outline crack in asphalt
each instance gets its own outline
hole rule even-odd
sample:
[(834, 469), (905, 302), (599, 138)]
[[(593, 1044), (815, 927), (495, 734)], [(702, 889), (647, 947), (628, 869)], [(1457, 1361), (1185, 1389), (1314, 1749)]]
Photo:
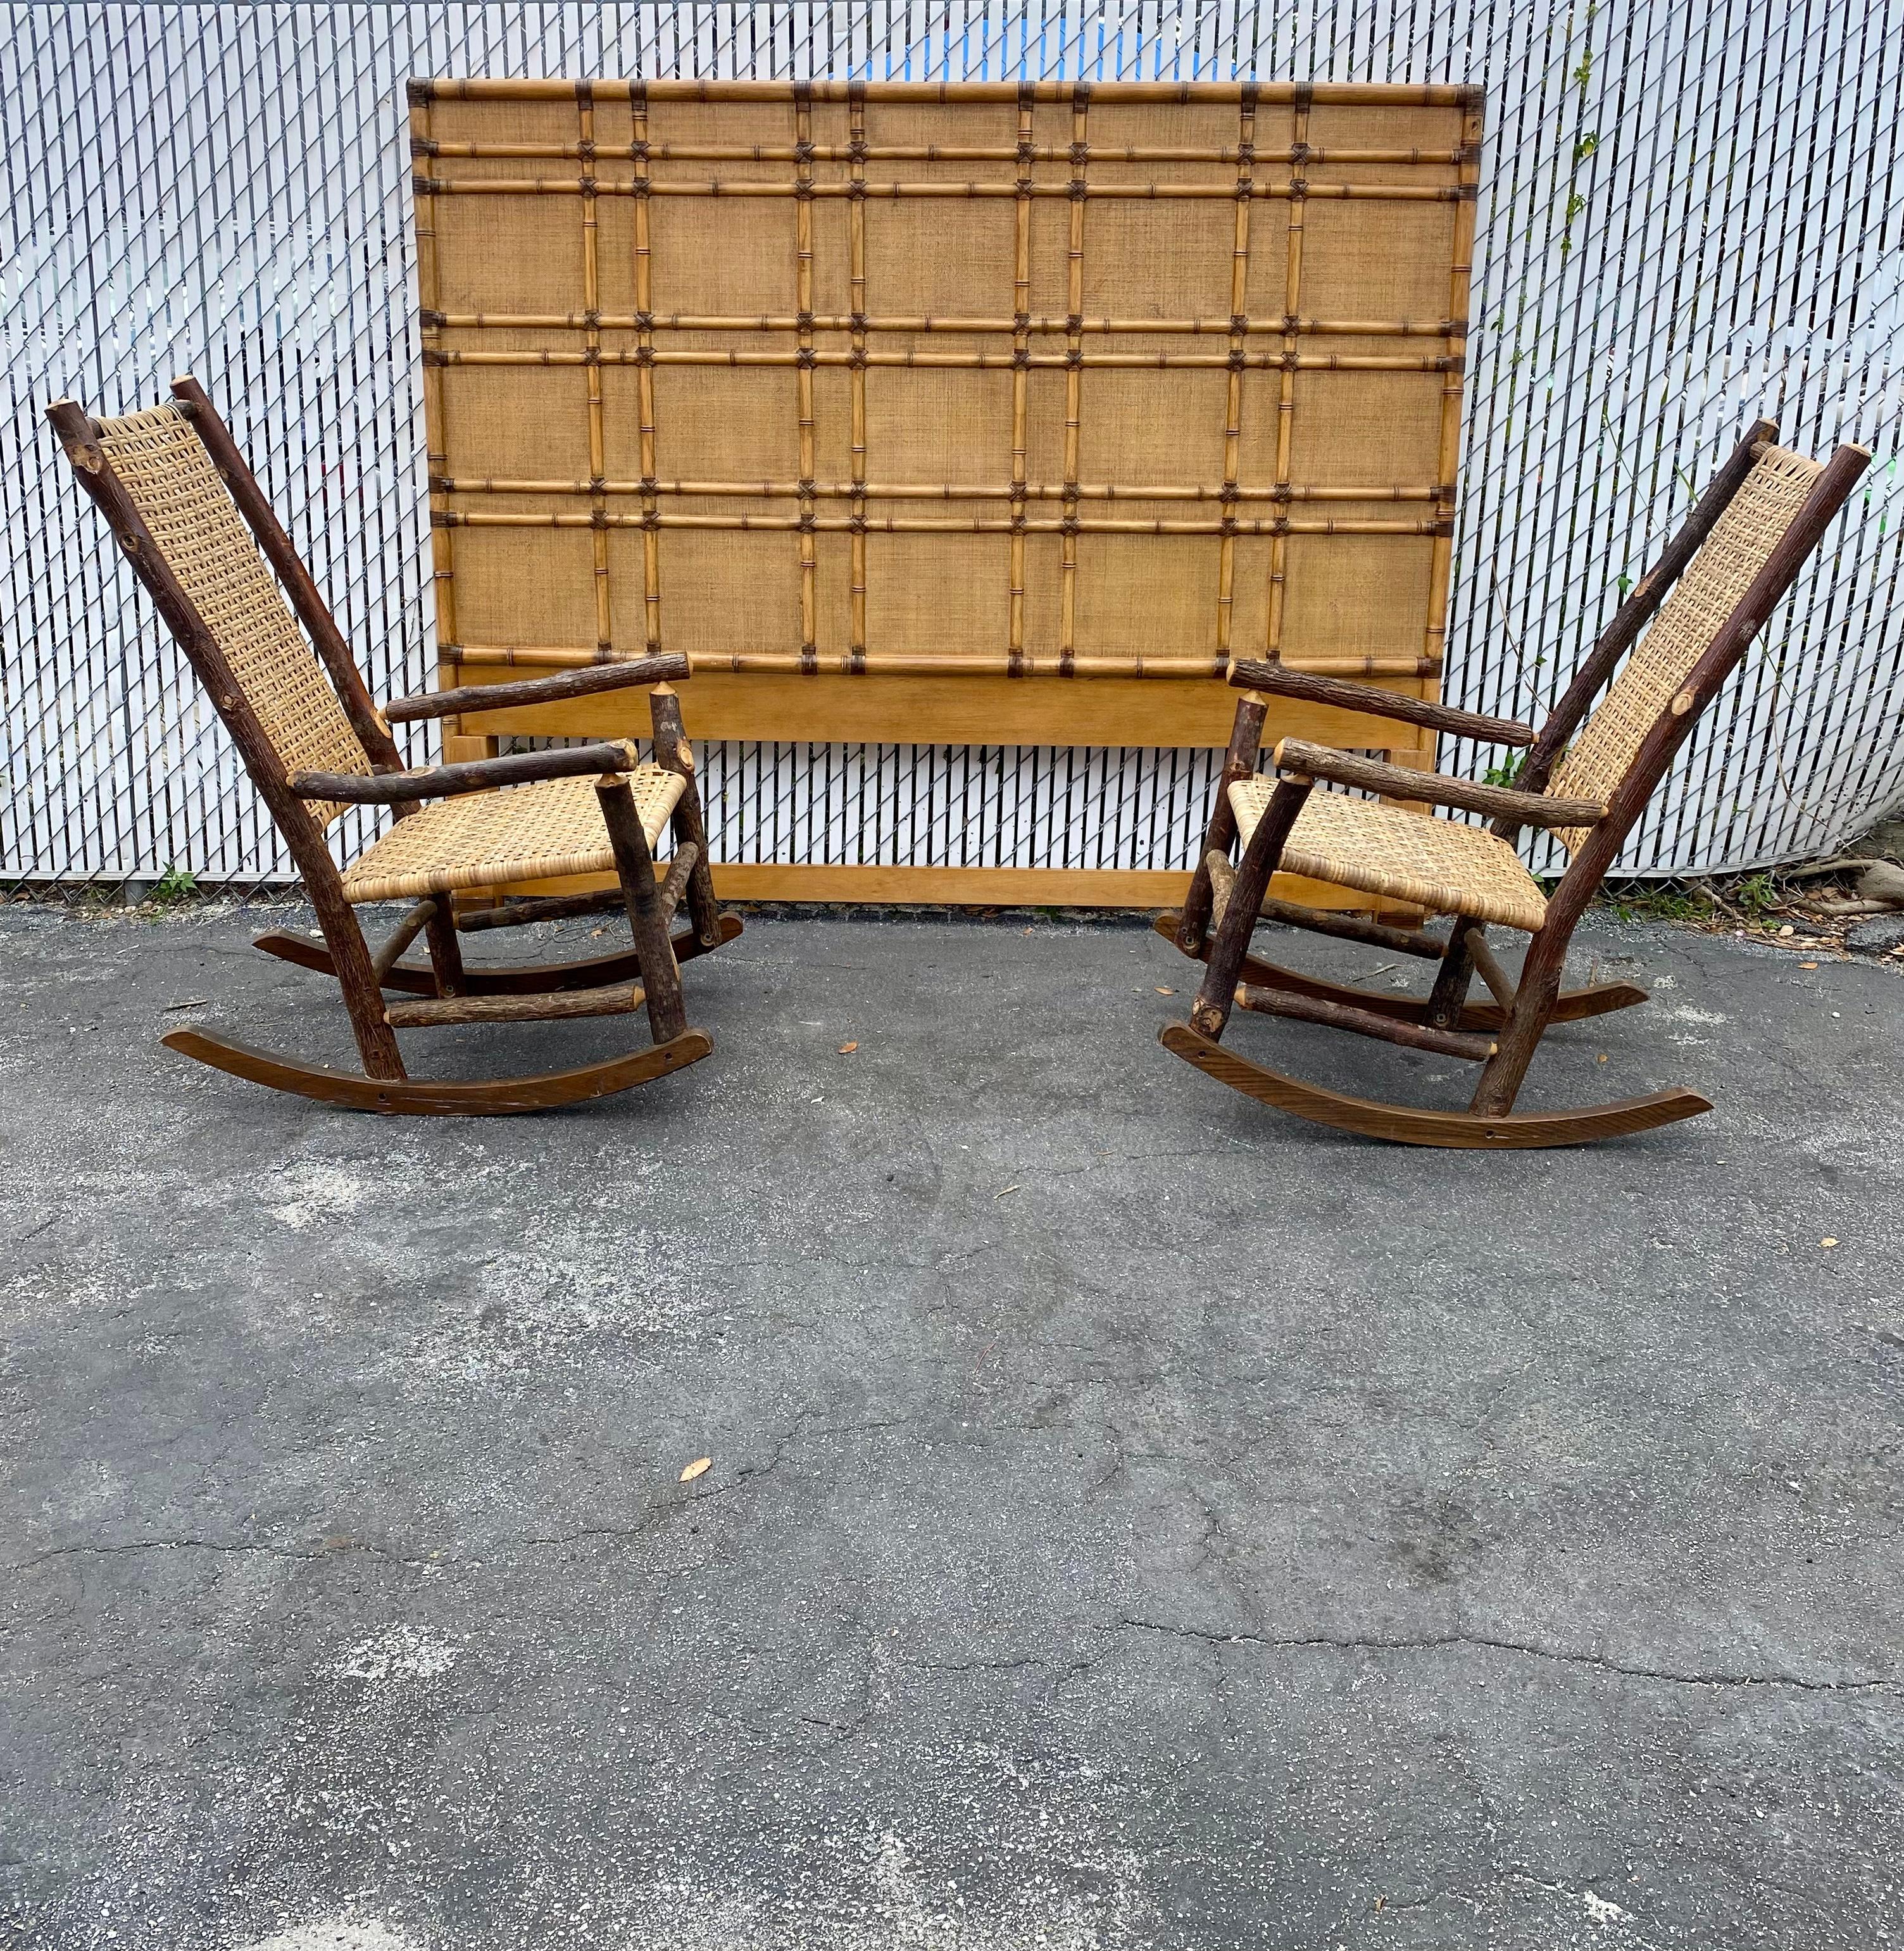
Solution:
[(358, 1540), (312, 1548), (302, 1548), (274, 1543), (187, 1537), (132, 1540), (117, 1544), (80, 1544), (52, 1547), (5, 1569), (17, 1572), (55, 1559), (74, 1556), (126, 1555), (141, 1552), (198, 1550), (232, 1555), (259, 1555), (313, 1562), (354, 1554), (367, 1555), (392, 1563), (421, 1567), (442, 1567), (456, 1562), (447, 1557), (409, 1556)]
[(1688, 1686), (1786, 1687), (1808, 1691), (1846, 1693), (1895, 1690), (1900, 1684), (1894, 1676), (1837, 1681), (1787, 1674), (1703, 1674), (1625, 1664), (1593, 1654), (1466, 1633), (1401, 1637), (1275, 1636), (1246, 1631), (1227, 1633), (1120, 1615), (1116, 1628), (1183, 1637), (1211, 1645), (1250, 1645), (1277, 1650), (1328, 1650), (1377, 1653), (1427, 1651), (1466, 1647), (1580, 1665), (1626, 1678)]
[[(1374, 1653), (1427, 1652), (1466, 1648), (1578, 1666), (1628, 1679), (1696, 1687), (1764, 1687), (1837, 1694), (1895, 1692), (1901, 1684), (1895, 1675), (1831, 1680), (1791, 1673), (1700, 1672), (1625, 1662), (1593, 1653), (1468, 1632), (1385, 1636), (1309, 1634), (1276, 1635), (1246, 1631), (1224, 1631), (1120, 1614), (1112, 1625), (1089, 1631), (1149, 1633), (1213, 1647), (1247, 1646), (1278, 1651), (1327, 1650)], [(367, 1556), (393, 1565), (438, 1570), (479, 1565), (505, 1551), (551, 1548), (591, 1539), (632, 1540), (651, 1535), (676, 1513), (739, 1488), (751, 1478), (770, 1473), (781, 1459), (779, 1456), (741, 1471), (732, 1482), (682, 1500), (650, 1506), (644, 1519), (628, 1525), (583, 1525), (567, 1532), (498, 1541), (488, 1560), (404, 1554), (356, 1539), (309, 1549), (279, 1544), (187, 1537), (57, 1546), (6, 1568), (17, 1572), (69, 1557), (123, 1556), (148, 1551), (201, 1550), (234, 1556), (256, 1555), (310, 1562), (353, 1555)], [(946, 1661), (900, 1656), (894, 1663), (921, 1670), (947, 1672), (1058, 1668), (1058, 1659), (1035, 1654), (1009, 1654), (988, 1659)], [(1103, 1657), (1097, 1655), (1067, 1660), (1053, 1681), (1054, 1694)], [(1203, 1552), (1222, 1536), (1220, 1524), (1205, 1506)]]

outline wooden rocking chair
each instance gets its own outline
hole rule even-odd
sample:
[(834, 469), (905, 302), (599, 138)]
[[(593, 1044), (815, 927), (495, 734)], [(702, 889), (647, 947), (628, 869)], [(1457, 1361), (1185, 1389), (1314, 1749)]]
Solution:
[[(1568, 1144), (1648, 1128), (1709, 1110), (1707, 1100), (1682, 1088), (1589, 1107), (1517, 1114), (1512, 1107), (1546, 1029), (1646, 1000), (1645, 991), (1622, 983), (1563, 991), (1563, 964), (1572, 932), (1686, 735), (1786, 592), (1870, 460), (1868, 451), (1846, 445), (1822, 465), (1774, 446), (1775, 425), (1760, 421), (1740, 444), (1654, 567), (1628, 595), (1541, 729), (1261, 662), (1233, 662), (1228, 681), (1244, 688), (1198, 868), (1181, 912), (1160, 916), (1156, 929), (1208, 966), (1188, 1022), (1162, 1032), (1165, 1047), (1238, 1091), (1321, 1124), (1418, 1145), (1492, 1148)], [(1467, 1111), (1425, 1110), (1347, 1096), (1260, 1067), (1222, 1044), (1232, 1007), (1344, 1029), (1482, 1066)], [(1514, 789), (1406, 769), (1288, 738), (1274, 750), (1274, 777), (1256, 771), (1268, 691), (1528, 750)], [(1349, 988), (1275, 966), (1249, 953), (1259, 918), (1436, 961), (1432, 993), (1422, 1000)], [(1445, 938), (1265, 898), (1277, 867), (1451, 916)], [(1512, 842), (1524, 826), (1555, 829), (1571, 857), (1559, 885), (1547, 894), (1519, 861)], [(1312, 791), (1317, 781), (1492, 816), (1485, 829), (1368, 798)], [(1508, 977), (1484, 938), (1491, 922), (1532, 937), (1517, 984)], [(1476, 972), (1494, 995), (1491, 1003), (1465, 1000)]]
[[(699, 1060), (713, 1044), (685, 1019), (678, 964), (738, 935), (740, 921), (717, 907), (692, 757), (670, 681), (688, 676), (687, 659), (674, 654), (513, 683), (401, 699), (378, 711), (322, 598), (205, 393), (189, 378), (174, 382), (173, 403), (117, 420), (95, 420), (70, 399), (47, 410), (68, 457), (207, 689), (299, 868), (324, 941), (278, 932), (258, 938), (261, 950), (336, 979), (364, 1065), (361, 1075), (251, 1048), (190, 1028), (164, 1036), (166, 1046), (236, 1075), (329, 1103), (386, 1113), (489, 1114), (542, 1109), (615, 1093)], [(626, 685), (651, 685), (654, 763), (620, 741), (407, 769), (389, 726), (485, 707), (544, 703)], [(654, 1041), (648, 1048), (568, 1070), (480, 1082), (426, 1081), (408, 1077), (397, 1044), (399, 1029), (629, 1013), (645, 1008)], [(626, 911), (633, 950), (553, 966), (465, 967), (457, 936), (464, 932), (610, 910)], [(613, 869), (620, 882), (613, 892), (518, 902), (457, 917), (456, 892)], [(389, 804), (397, 814), (392, 829), (342, 871), (326, 844), (325, 831), (348, 804)], [(401, 898), (416, 904), (374, 955), (354, 913), (357, 904)], [(670, 827), (675, 842), (666, 879), (658, 881), (653, 850)], [(420, 934), (426, 938), (428, 967), (398, 959)], [(670, 939), (671, 921), (685, 899), (693, 927)]]

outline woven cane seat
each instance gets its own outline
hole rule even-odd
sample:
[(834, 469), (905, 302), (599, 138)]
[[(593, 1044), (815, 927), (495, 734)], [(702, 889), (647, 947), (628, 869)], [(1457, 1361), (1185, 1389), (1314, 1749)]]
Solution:
[[(1546, 897), (1510, 844), (1483, 828), (1318, 788), (1306, 800), (1281, 857), (1281, 868), (1319, 880), (1408, 902), (1434, 913), (1456, 914), (1534, 932), (1545, 922)], [(1245, 848), (1275, 786), (1274, 778), (1260, 775), (1231, 786), (1230, 801)]]
[[(435, 801), (397, 823), (343, 873), (344, 892), (351, 904), (410, 898), (523, 881), (613, 872), (615, 862), (595, 791), (595, 777), (591, 776), (542, 782)], [(652, 763), (643, 763), (627, 775), (651, 848), (654, 848), (685, 788), (682, 776)]]

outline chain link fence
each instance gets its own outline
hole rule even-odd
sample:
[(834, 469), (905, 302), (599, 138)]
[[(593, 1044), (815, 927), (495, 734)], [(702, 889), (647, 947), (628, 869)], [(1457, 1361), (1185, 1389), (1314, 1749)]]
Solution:
[[(1043, 0), (742, 5), (17, 5), (0, 8), (6, 185), (0, 301), (8, 407), (0, 427), (0, 691), (8, 787), (0, 813), (0, 882), (117, 885), (175, 872), (245, 886), (289, 879), (291, 867), (194, 682), (67, 476), (40, 414), (61, 394), (111, 413), (158, 401), (173, 373), (195, 372), (214, 394), (383, 696), (429, 682), (432, 632), (404, 81), (411, 75), (1267, 78), (1484, 83), (1489, 104), (1447, 695), (1478, 710), (1537, 718), (1743, 423), (1763, 409), (1806, 451), (1856, 439), (1877, 458), (1838, 536), (1688, 747), (1620, 864), (1632, 876), (1740, 870), (1830, 851), (1904, 797), (1904, 613), (1897, 457), (1904, 429), (1904, 186), (1893, 123), (1904, 82), (1904, 0), (1830, 0), (1786, 10), (1758, 1), (1300, 0), (1293, 6)], [(1188, 867), (1215, 766), (1203, 753), (726, 745), (706, 755), (717, 858), (965, 866)], [(1444, 765), (1470, 770), (1494, 757), (1454, 745)], [(346, 849), (365, 837), (355, 814), (336, 831)]]

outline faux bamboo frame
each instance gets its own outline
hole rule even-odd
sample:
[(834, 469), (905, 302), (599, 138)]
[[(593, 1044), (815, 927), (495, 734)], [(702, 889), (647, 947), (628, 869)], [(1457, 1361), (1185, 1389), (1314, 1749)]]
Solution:
[[(1478, 90), (1322, 85), (436, 81), (410, 84), (423, 356), (442, 682), (455, 686), (679, 649), (693, 663), (697, 737), (1221, 747), (1230, 714), (1221, 679), (1233, 656), (1256, 656), (1432, 699), (1442, 663), (1480, 136)], [(905, 899), (1095, 898), (1148, 905), (1181, 893), (1188, 876), (751, 866), (748, 894)], [(626, 704), (604, 694), (553, 711), (472, 713), (457, 722), (457, 757), (499, 732), (623, 735)], [(1317, 737), (1431, 766), (1431, 735), (1278, 709), (1269, 735)]]

